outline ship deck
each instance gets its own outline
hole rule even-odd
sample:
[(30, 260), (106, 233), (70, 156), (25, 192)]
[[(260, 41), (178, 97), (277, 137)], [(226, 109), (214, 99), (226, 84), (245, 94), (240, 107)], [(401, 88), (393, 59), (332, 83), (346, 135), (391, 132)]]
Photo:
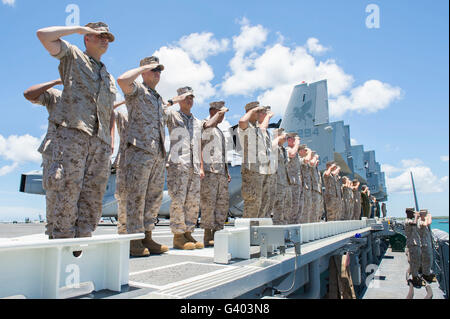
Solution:
[[(240, 266), (244, 266), (250, 262), (249, 260), (233, 260), (227, 265), (218, 264), (214, 263), (214, 248), (207, 248), (191, 251), (185, 251), (173, 249), (172, 241), (173, 237), (167, 220), (162, 220), (153, 232), (153, 237), (157, 242), (169, 246), (169, 252), (161, 255), (152, 255), (148, 257), (136, 258), (130, 258), (129, 271), (129, 285), (124, 285), (121, 292), (115, 292), (107, 290), (93, 292), (76, 298), (86, 298), (90, 299), (107, 298), (165, 298), (163, 292), (171, 299), (170, 292), (177, 287), (181, 287), (187, 284), (207, 282), (207, 278), (233, 275), (233, 273), (239, 272)], [(372, 282), (362, 295), (362, 299), (405, 299), (408, 294), (409, 289), (405, 281), (405, 273), (408, 266), (405, 253), (395, 252), (388, 249), (382, 259), (375, 274)], [(0, 224), (0, 241), (9, 238), (18, 238), (29, 240), (46, 238), (44, 234), (44, 224)], [(116, 234), (117, 228), (111, 223), (102, 223), (93, 234), (98, 235)], [(439, 288), (437, 283), (433, 283), (431, 287), (433, 291), (433, 299), (445, 299), (444, 294)], [(423, 299), (427, 293), (424, 287), (420, 289), (414, 289), (414, 299)], [(203, 230), (199, 228), (192, 235), (199, 241), (203, 240)], [(214, 298), (223, 298), (219, 292)], [(252, 247), (257, 254), (259, 247)], [(248, 279), (253, 274), (248, 273)]]

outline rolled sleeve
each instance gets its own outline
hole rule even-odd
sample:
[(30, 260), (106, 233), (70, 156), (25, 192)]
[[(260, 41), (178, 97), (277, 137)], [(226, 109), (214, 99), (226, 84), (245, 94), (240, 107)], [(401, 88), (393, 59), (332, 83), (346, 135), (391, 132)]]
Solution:
[(57, 55), (51, 55), (54, 57), (59, 60), (60, 60), (68, 54), (71, 50), (71, 44), (68, 42), (62, 39), (60, 39), (61, 46), (60, 51)]

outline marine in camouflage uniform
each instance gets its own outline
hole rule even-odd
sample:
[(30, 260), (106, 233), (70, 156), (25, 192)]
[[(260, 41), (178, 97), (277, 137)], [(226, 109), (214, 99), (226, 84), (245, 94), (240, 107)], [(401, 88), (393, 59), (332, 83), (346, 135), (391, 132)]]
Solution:
[[(170, 151), (168, 160), (167, 177), (167, 181), (168, 191), (171, 198), (170, 213), (170, 226), (173, 233), (178, 236), (173, 241), (177, 241), (179, 236), (184, 235), (191, 243), (195, 243), (195, 248), (204, 248), (203, 244), (195, 241), (191, 234), (194, 230), (198, 219), (200, 200), (201, 177), (204, 173), (201, 167), (201, 148), (202, 122), (187, 110), (182, 110), (182, 102), (180, 102), (180, 111), (174, 111), (170, 110), (166, 112), (167, 120), (167, 126), (169, 130), (170, 138)], [(192, 99), (192, 107), (194, 95), (191, 87), (184, 87), (177, 90), (178, 96), (184, 96), (183, 104)]]
[(300, 218), (301, 223), (308, 223), (312, 222), (312, 214), (313, 216), (312, 208), (313, 210), (312, 203), (312, 182), (311, 171), (309, 162), (308, 158), (301, 160), (301, 173), (303, 185), (302, 186), (303, 191), (302, 194), (303, 201), (302, 206), (302, 210)]
[[(85, 27), (57, 27), (42, 29), (37, 32), (39, 38), (49, 52), (60, 61), (59, 70), (64, 87), (60, 104), (50, 116), (49, 120), (56, 125), (52, 162), (49, 166), (46, 183), (47, 188), (55, 192), (53, 238), (90, 237), (101, 217), (103, 196), (106, 189), (110, 168), (111, 144), (111, 121), (116, 91), (113, 77), (108, 73), (104, 64), (98, 58), (107, 51), (108, 41), (112, 42), (114, 37), (105, 23), (88, 23)], [(85, 33), (86, 52), (82, 52), (79, 48), (59, 38), (72, 33)], [(93, 52), (103, 52), (96, 55), (98, 60), (86, 53), (93, 48)]]
[(337, 198), (336, 196), (337, 210), (337, 220), (345, 220), (345, 209), (343, 189), (340, 176), (339, 177), (340, 167), (339, 167), (332, 172), (333, 176), (335, 180), (334, 184), (335, 186), (336, 192)]
[(431, 223), (431, 217), (427, 210), (420, 210), (420, 219), (418, 219), (418, 232), (420, 237), (421, 247), (421, 265), (423, 277), (428, 281), (432, 281), (432, 271), (431, 273), (433, 262), (433, 251), (431, 239), (431, 235), (429, 227), (428, 227)]
[(405, 234), (407, 238), (406, 244), (408, 251), (408, 259), (410, 266), (410, 270), (413, 280), (419, 276), (419, 269), (421, 265), (421, 258), (420, 237), (417, 225), (418, 219), (418, 213), (415, 213), (411, 207), (406, 210), (407, 216), (404, 224), (405, 226)]
[[(53, 238), (53, 225), (54, 205), (56, 201), (56, 194), (52, 189), (47, 187), (48, 173), (49, 166), (52, 161), (54, 138), (55, 140), (56, 125), (52, 122), (48, 120), (48, 128), (44, 139), (38, 149), (38, 151), (42, 156), (43, 178), (43, 187), (46, 191), (46, 229), (45, 234), (49, 236), (49, 238)], [(60, 101), (61, 97), (62, 91), (52, 88), (53, 86), (63, 83), (59, 80), (54, 81), (37, 85), (31, 87), (24, 92), (24, 96), (33, 103), (45, 106), (49, 115), (54, 111)]]
[(355, 220), (359, 220), (361, 216), (361, 194), (359, 190), (359, 187), (360, 183), (356, 180), (353, 181), (353, 186), (352, 190), (353, 194), (353, 214), (352, 219)]
[(205, 230), (204, 243), (205, 246), (213, 246), (214, 232), (223, 229), (229, 209), (229, 195), (228, 184), (231, 179), (228, 169), (228, 165), (226, 159), (226, 144), (224, 134), (217, 126), (223, 120), (225, 112), (229, 111), (224, 105), (224, 101), (210, 102), (210, 118), (203, 121), (202, 144), (203, 168), (205, 176), (201, 183), (201, 197), (200, 201), (201, 219), (200, 227)]
[(276, 138), (274, 139), (274, 143), (278, 144), (277, 151), (278, 155), (277, 174), (276, 197), (273, 210), (273, 224), (278, 225), (288, 224), (290, 211), (292, 208), (292, 194), (291, 189), (289, 186), (288, 178), (287, 165), (288, 157), (287, 152), (283, 145), (286, 140), (286, 134), (283, 133), (284, 129), (279, 129), (275, 131)]
[(312, 201), (312, 213), (310, 217), (310, 222), (316, 222), (320, 221), (323, 213), (322, 189), (322, 185), (320, 177), (317, 166), (318, 164), (318, 156), (316, 155), (312, 167), (311, 165), (310, 170), (312, 189), (311, 195)]
[(289, 186), (292, 194), (292, 204), (287, 213), (285, 217), (287, 224), (295, 224), (299, 223), (299, 209), (301, 192), (301, 188), (300, 161), (299, 157), (298, 152), (300, 145), (300, 139), (296, 133), (288, 133), (288, 144), (287, 151), (288, 155), (287, 166), (287, 170)]
[(272, 149), (270, 136), (267, 132), (267, 127), (262, 128), (257, 125), (257, 121), (267, 118), (266, 123), (270, 118), (264, 108), (259, 106), (259, 102), (250, 102), (245, 107), (246, 113), (241, 119), (239, 123), (238, 133), (240, 145), (242, 146), (243, 156), (243, 162), (241, 168), (242, 182), (241, 191), (244, 202), (244, 207), (243, 218), (264, 218), (269, 214), (271, 203), (271, 176), (273, 173), (270, 166), (270, 160)]
[(337, 190), (335, 184), (336, 180), (332, 174), (332, 172), (336, 167), (335, 162), (329, 162), (326, 164), (327, 168), (323, 174), (323, 178), (325, 189), (324, 198), (325, 204), (327, 211), (327, 221), (334, 221), (338, 220), (338, 216), (340, 204), (338, 200)]

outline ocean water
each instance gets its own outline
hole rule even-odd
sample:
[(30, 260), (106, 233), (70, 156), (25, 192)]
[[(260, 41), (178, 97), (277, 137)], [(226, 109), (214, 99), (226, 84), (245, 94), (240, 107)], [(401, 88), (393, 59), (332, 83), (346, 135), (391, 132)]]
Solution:
[[(431, 229), (439, 229), (444, 231), (448, 233), (449, 233), (449, 219), (434, 219), (432, 220)], [(441, 222), (447, 222), (445, 223), (439, 223)]]

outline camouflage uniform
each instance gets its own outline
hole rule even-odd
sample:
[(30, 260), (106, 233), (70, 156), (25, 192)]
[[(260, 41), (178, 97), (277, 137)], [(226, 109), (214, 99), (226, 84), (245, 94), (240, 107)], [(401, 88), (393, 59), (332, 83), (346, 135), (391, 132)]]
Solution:
[(127, 186), (124, 174), (125, 172), (125, 151), (127, 143), (126, 140), (126, 129), (128, 125), (128, 114), (116, 111), (115, 112), (115, 119), (118, 132), (120, 140), (119, 149), (115, 161), (113, 165), (116, 169), (116, 184), (115, 197), (118, 203), (118, 234), (126, 234), (126, 194)]
[[(206, 229), (219, 230), (223, 229), (227, 216), (229, 208), (228, 174), (228, 165), (226, 161), (226, 147), (224, 133), (217, 127), (214, 127), (203, 130), (202, 135), (202, 146), (205, 177), (201, 182), (201, 198), (200, 202), (201, 218), (201, 228)], [(202, 123), (206, 123), (205, 119)]]
[[(56, 124), (48, 120), (48, 129), (45, 137), (38, 149), (38, 152), (42, 154), (43, 178), (43, 187), (46, 191), (46, 221), (47, 221), (45, 234), (52, 236), (53, 228), (53, 224), (54, 204), (56, 200), (56, 194), (52, 189), (48, 188), (46, 182), (48, 179), (48, 169), (52, 161), (53, 151), (53, 147), (56, 131)], [(32, 102), (46, 107), (49, 114), (53, 112), (55, 108), (60, 101), (61, 97), (61, 91), (53, 88), (52, 87), (38, 97), (38, 99)]]
[(421, 265), (421, 254), (420, 241), (420, 237), (418, 229), (417, 224), (414, 223), (414, 219), (407, 218), (405, 221), (405, 234), (407, 238), (406, 245), (408, 249), (408, 260), (410, 264), (410, 270), (413, 277), (418, 277), (420, 265)]
[[(298, 217), (301, 192), (301, 187), (300, 164), (300, 159), (297, 153), (293, 158), (288, 157), (287, 165), (287, 169), (289, 185), (292, 195), (292, 205), (289, 210), (289, 211), (285, 217), (287, 224), (295, 224), (299, 222)], [(288, 146), (287, 148), (288, 152), (290, 149)]]
[(124, 172), (123, 176), (126, 180), (126, 225), (127, 233), (137, 233), (153, 230), (162, 201), (164, 184), (165, 153), (164, 142), (165, 135), (164, 130), (164, 113), (162, 99), (156, 91), (150, 88), (146, 84), (134, 81), (132, 93), (125, 95), (129, 122), (126, 134), (127, 144), (125, 148)]
[(345, 209), (343, 189), (340, 178), (337, 174), (336, 176), (334, 176), (335, 181), (334, 183), (336, 191), (337, 199), (336, 197), (337, 213), (337, 220), (345, 220)]
[(168, 191), (171, 198), (170, 213), (170, 225), (171, 229), (174, 234), (179, 234), (187, 232), (193, 232), (198, 218), (200, 202), (200, 191), (201, 187), (200, 176), (200, 165), (201, 143), (202, 122), (192, 115), (188, 116), (180, 111), (170, 111), (166, 111), (167, 121), (170, 137), (170, 152), (168, 160), (167, 177), (167, 181)]
[(431, 272), (433, 261), (433, 252), (431, 239), (431, 235), (428, 227), (426, 224), (426, 222), (419, 219), (418, 222), (418, 232), (420, 237), (421, 247), (421, 259), (422, 273), (427, 276), (431, 274)]
[(357, 188), (356, 190), (352, 190), (353, 194), (353, 214), (352, 219), (355, 220), (359, 220), (361, 216), (361, 194), (359, 190)]
[(302, 162), (301, 163), (301, 172), (303, 184), (303, 202), (301, 215), (300, 217), (301, 223), (308, 223), (312, 222), (312, 184), (310, 165)]
[(324, 196), (325, 204), (327, 211), (327, 221), (334, 221), (338, 220), (338, 215), (340, 207), (340, 202), (338, 201), (338, 197), (335, 182), (336, 184), (336, 180), (332, 174), (326, 176), (324, 173), (323, 177), (325, 188), (325, 192)]
[(254, 124), (249, 121), (247, 130), (238, 129), (240, 143), (243, 147), (243, 161), (241, 169), (242, 181), (241, 191), (244, 202), (244, 209), (243, 218), (261, 218), (266, 217), (270, 213), (271, 199), (271, 185), (272, 173), (270, 168), (271, 143), (269, 134), (264, 134), (262, 130)]
[(60, 60), (59, 71), (64, 87), (60, 104), (50, 116), (49, 120), (56, 124), (56, 135), (52, 161), (48, 173), (47, 188), (51, 189), (56, 192), (53, 237), (58, 238), (89, 237), (96, 227), (102, 213), (102, 199), (105, 191), (110, 169), (111, 142), (110, 129), (110, 121), (117, 90), (115, 86), (113, 77), (108, 73), (103, 63), (96, 61), (76, 47), (61, 39), (61, 51), (55, 57)]
[(273, 215), (273, 224), (278, 225), (288, 224), (290, 217), (289, 215), (292, 208), (292, 194), (291, 190), (289, 186), (287, 168), (287, 154), (286, 149), (282, 146), (278, 146), (277, 184), (276, 191), (276, 198), (274, 206)]
[(322, 190), (322, 186), (319, 173), (318, 172), (317, 167), (310, 167), (311, 180), (312, 186), (311, 199), (312, 197), (312, 209), (311, 211), (312, 213), (310, 217), (311, 218), (310, 222), (316, 222), (320, 221), (321, 218), (323, 213)]
[(349, 187), (343, 186), (343, 196), (344, 208), (344, 212), (343, 216), (344, 220), (351, 220), (353, 215), (353, 208), (354, 210), (353, 203), (353, 192)]

